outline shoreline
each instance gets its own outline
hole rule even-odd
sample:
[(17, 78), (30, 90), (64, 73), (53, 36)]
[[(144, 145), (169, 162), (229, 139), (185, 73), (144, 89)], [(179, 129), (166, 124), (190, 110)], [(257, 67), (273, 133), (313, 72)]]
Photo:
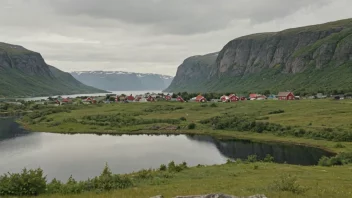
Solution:
[[(202, 135), (209, 136), (221, 140), (241, 140), (254, 142), (261, 143), (273, 143), (289, 145), (293, 145), (302, 146), (320, 149), (335, 155), (348, 149), (334, 148), (331, 144), (336, 144), (337, 142), (330, 141), (324, 140), (318, 140), (303, 138), (298, 138), (286, 136), (276, 136), (272, 134), (257, 134), (250, 132), (221, 131), (197, 130), (167, 131), (163, 131), (157, 132), (153, 130), (149, 130), (127, 131), (116, 131), (112, 132), (107, 131), (99, 132), (94, 131), (86, 132), (68, 132), (60, 131), (62, 132), (39, 131), (34, 131), (30, 129), (30, 127), (26, 126), (22, 123), (17, 121), (23, 128), (31, 132), (38, 133), (48, 133), (57, 134), (76, 135), (84, 134), (103, 135), (110, 135), (114, 136), (131, 135)], [(311, 141), (315, 141), (314, 143)], [(329, 146), (325, 145), (328, 144)]]

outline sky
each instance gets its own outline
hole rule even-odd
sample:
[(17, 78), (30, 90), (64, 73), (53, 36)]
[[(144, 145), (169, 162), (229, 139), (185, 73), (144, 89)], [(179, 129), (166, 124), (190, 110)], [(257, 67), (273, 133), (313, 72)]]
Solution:
[(143, 73), (156, 73), (170, 75), (175, 75), (177, 68), (187, 57), (220, 51), (225, 44), (231, 40), (244, 35), (261, 32), (270, 32), (283, 30), (289, 28), (321, 23), (348, 18), (352, 18), (352, 0), (346, 0), (0, 0), (0, 42), (21, 45), (30, 50), (40, 52), (48, 64), (52, 65), (64, 71), (89, 71), (93, 70), (138, 72)]

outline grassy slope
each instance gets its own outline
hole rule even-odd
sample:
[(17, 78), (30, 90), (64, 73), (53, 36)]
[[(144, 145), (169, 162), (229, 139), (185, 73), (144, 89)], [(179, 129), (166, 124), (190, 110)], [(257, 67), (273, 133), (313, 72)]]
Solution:
[[(11, 97), (34, 96), (39, 96), (58, 95), (67, 94), (90, 93), (101, 93), (106, 91), (101, 90), (91, 87), (85, 85), (76, 80), (69, 74), (61, 71), (49, 65), (50, 70), (53, 74), (54, 78), (49, 76), (37, 75), (30, 75), (18, 69), (14, 68), (7, 68), (0, 71), (0, 97)], [(32, 54), (36, 53), (22, 47), (8, 44), (0, 42), (0, 49), (11, 55), (21, 55)]]
[[(218, 193), (223, 193), (241, 196), (247, 196), (255, 194), (264, 194), (270, 198), (283, 197), (287, 198), (296, 197), (321, 197), (334, 198), (332, 197), (346, 198), (352, 196), (351, 182), (352, 182), (351, 174), (352, 166), (334, 167), (309, 167), (263, 163), (258, 162), (253, 164), (230, 164), (189, 169), (176, 174), (173, 178), (169, 179), (158, 178), (148, 179), (137, 184), (136, 187), (102, 194), (90, 193), (79, 195), (64, 195), (40, 196), (51, 198), (88, 198), (92, 197), (107, 198), (119, 197), (128, 198), (147, 198), (153, 196), (162, 194), (167, 198), (179, 195), (188, 195)], [(309, 190), (302, 194), (295, 194), (290, 192), (274, 191), (269, 188), (273, 181), (278, 179), (283, 173), (293, 175), (297, 177), (297, 184)], [(253, 168), (257, 165), (258, 169)]]
[[(348, 131), (352, 130), (352, 125), (349, 120), (352, 116), (352, 100), (341, 101), (323, 100), (302, 100), (300, 101), (247, 101), (236, 103), (219, 103), (217, 107), (202, 107), (197, 103), (177, 103), (167, 102), (145, 103), (114, 104), (98, 106), (87, 106), (78, 110), (74, 110), (70, 113), (60, 113), (47, 116), (47, 118), (53, 118), (52, 122), (38, 122), (35, 124), (25, 124), (26, 127), (34, 131), (52, 132), (85, 133), (179, 133), (209, 134), (220, 137), (232, 137), (262, 141), (272, 141), (293, 142), (314, 145), (320, 147), (324, 147), (330, 150), (338, 151), (345, 150), (352, 151), (352, 143), (343, 143), (348, 147), (341, 149), (334, 148), (335, 142), (302, 138), (276, 136), (272, 134), (268, 133), (261, 134), (249, 132), (223, 131), (210, 129), (208, 125), (203, 125), (197, 122), (201, 120), (228, 113), (239, 115), (247, 114), (255, 117), (266, 117), (268, 122), (281, 124), (285, 126), (297, 126), (303, 129), (321, 131), (327, 128), (339, 128)], [(157, 124), (125, 126), (119, 128), (107, 126), (89, 125), (85, 125), (78, 123), (65, 122), (64, 119), (73, 118), (80, 120), (86, 115), (112, 115), (117, 113), (132, 114), (139, 114), (136, 118), (153, 119), (151, 118), (166, 119), (178, 119), (185, 116), (187, 120), (178, 125), (185, 129), (175, 131), (159, 130), (149, 130), (151, 126), (169, 126), (169, 124)], [(192, 122), (197, 123), (197, 127), (194, 131), (186, 129), (187, 125)], [(282, 108), (286, 113), (269, 115), (268, 113)], [(157, 110), (158, 108), (175, 107), (184, 107), (178, 110)], [(49, 123), (59, 122), (59, 125), (52, 127)], [(145, 110), (155, 109), (155, 112), (146, 112)]]
[[(230, 164), (189, 169), (176, 174), (171, 179), (160, 178), (148, 179), (138, 182), (134, 188), (101, 194), (91, 193), (79, 195), (63, 195), (41, 196), (43, 197), (58, 198), (109, 197), (143, 198), (162, 194), (167, 197), (172, 197), (178, 195), (203, 194), (216, 192), (244, 196), (262, 193), (270, 197), (352, 197), (351, 185), (352, 179), (351, 174), (352, 166), (325, 167), (309, 166), (304, 167), (291, 165), (263, 163), (258, 163), (252, 164)], [(352, 100), (341, 101), (321, 100), (303, 100), (301, 101), (248, 101), (237, 103), (221, 103), (216, 107), (202, 107), (196, 103), (169, 103), (163, 102), (151, 103), (119, 104), (96, 106), (87, 106), (69, 113), (61, 113), (47, 116), (55, 121), (62, 121), (66, 118), (80, 118), (85, 115), (94, 115), (115, 114), (119, 112), (130, 113), (145, 113), (139, 117), (158, 118), (174, 118), (187, 117), (187, 121), (180, 125), (184, 125), (227, 112), (238, 114), (246, 113), (252, 115), (269, 117), (269, 122), (278, 123), (285, 125), (296, 125), (305, 128), (320, 130), (327, 127), (334, 128), (352, 129), (350, 121), (352, 114)], [(46, 123), (25, 126), (36, 131), (67, 132), (75, 132), (144, 133), (183, 133), (197, 133), (213, 135), (218, 137), (227, 138), (235, 137), (260, 141), (278, 141), (313, 145), (337, 152), (352, 151), (352, 142), (343, 142), (344, 148), (335, 148), (336, 142), (290, 137), (280, 137), (269, 134), (260, 134), (249, 132), (221, 131), (214, 131), (197, 123), (197, 130), (167, 131), (144, 131), (146, 125), (126, 127), (118, 130), (110, 128), (77, 124), (65, 122), (56, 127), (48, 127)], [(271, 190), (267, 187), (285, 173), (296, 176), (298, 184), (308, 189), (304, 194), (296, 194), (289, 192)], [(144, 109), (157, 109), (168, 105), (185, 107), (182, 109), (171, 111), (163, 111), (145, 112)], [(286, 112), (282, 114), (267, 115), (269, 111), (282, 109)]]

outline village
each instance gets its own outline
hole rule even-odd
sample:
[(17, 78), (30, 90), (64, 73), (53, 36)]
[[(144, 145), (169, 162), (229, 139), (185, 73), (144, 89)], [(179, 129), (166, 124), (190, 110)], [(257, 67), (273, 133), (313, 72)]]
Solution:
[[(309, 96), (305, 97), (295, 96), (293, 92), (280, 92), (277, 94), (272, 94), (266, 95), (262, 94), (252, 93), (247, 96), (232, 94), (223, 95), (215, 94), (216, 95), (220, 95), (216, 98), (208, 98), (211, 97), (207, 94), (201, 95), (203, 94), (187, 94), (186, 98), (182, 96), (183, 93), (176, 94), (154, 93), (148, 93), (136, 95), (133, 96), (132, 94), (128, 95), (123, 94), (119, 95), (113, 94), (108, 94), (104, 96), (85, 96), (73, 98), (67, 97), (63, 97), (59, 96), (55, 98), (50, 97), (39, 101), (34, 101), (35, 104), (42, 105), (60, 106), (61, 105), (81, 105), (100, 104), (123, 103), (142, 103), (163, 101), (170, 102), (193, 102), (197, 103), (214, 102), (224, 102), (222, 103), (231, 102), (249, 101), (258, 100), (291, 100), (314, 99), (326, 99), (328, 98), (337, 100), (350, 99), (351, 97), (344, 95), (335, 95), (327, 96), (320, 93), (313, 96)], [(10, 101), (0, 101), (0, 102), (5, 103), (16, 105), (22, 105), (18, 100), (14, 101)], [(188, 98), (193, 95), (195, 97)]]

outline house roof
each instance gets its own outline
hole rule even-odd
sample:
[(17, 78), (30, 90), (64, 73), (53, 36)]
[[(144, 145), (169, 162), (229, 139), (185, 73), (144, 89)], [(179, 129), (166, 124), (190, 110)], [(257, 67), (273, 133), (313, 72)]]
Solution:
[(200, 95), (199, 94), (196, 98), (196, 100), (200, 100), (204, 98), (204, 96)]
[(289, 95), (289, 94), (293, 92), (279, 92), (278, 95), (278, 97), (285, 97)]
[(234, 96), (236, 96), (236, 94), (230, 94), (229, 97), (230, 98)]
[(257, 94), (250, 94), (250, 96), (249, 94), (250, 98), (255, 98), (259, 95)]

